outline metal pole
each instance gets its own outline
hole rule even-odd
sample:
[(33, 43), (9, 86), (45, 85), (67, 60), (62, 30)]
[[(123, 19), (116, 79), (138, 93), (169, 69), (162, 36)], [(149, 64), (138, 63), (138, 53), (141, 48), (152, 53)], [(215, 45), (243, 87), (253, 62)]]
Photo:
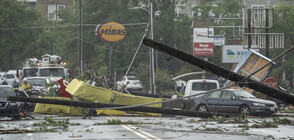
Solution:
[(269, 9), (266, 9), (266, 57), (270, 58), (269, 57), (269, 33), (268, 35), (269, 31)]
[(241, 87), (245, 86), (254, 90), (261, 92), (265, 94), (276, 98), (284, 101), (291, 104), (294, 104), (294, 96), (282, 90), (277, 89), (272, 87), (270, 87), (260, 82), (254, 81), (256, 80), (249, 79), (245, 82), (241, 82), (247, 78), (243, 76), (231, 71), (225, 69), (225, 68), (212, 64), (211, 62), (205, 61), (192, 55), (163, 44), (160, 43), (149, 39), (148, 38), (144, 38), (143, 43), (145, 45), (153, 48), (182, 60), (198, 67), (206, 70), (216, 75), (221, 76), (234, 82), (238, 82), (236, 83)]
[(110, 79), (109, 83), (111, 90), (113, 87), (113, 65), (112, 67), (113, 59), (112, 61), (113, 55), (113, 47), (111, 42), (110, 45), (110, 55), (109, 53), (110, 57)]
[(82, 40), (81, 36), (82, 38), (82, 2), (83, 1), (79, 0), (79, 24), (78, 39), (79, 37), (78, 43), (79, 47), (78, 45), (78, 61), (79, 69), (79, 73), (82, 74), (82, 68), (83, 70), (82, 61), (82, 43), (81, 38)]
[(251, 34), (251, 10), (248, 10), (248, 51), (251, 47), (251, 37), (252, 39)]
[[(151, 48), (150, 53), (150, 75), (151, 73), (150, 82), (150, 89), (152, 94), (156, 94), (155, 76), (154, 75), (154, 50), (155, 49)], [(153, 4), (154, 3), (150, 2), (150, 12), (149, 10), (150, 18), (150, 37), (151, 39), (155, 38), (153, 36)]]

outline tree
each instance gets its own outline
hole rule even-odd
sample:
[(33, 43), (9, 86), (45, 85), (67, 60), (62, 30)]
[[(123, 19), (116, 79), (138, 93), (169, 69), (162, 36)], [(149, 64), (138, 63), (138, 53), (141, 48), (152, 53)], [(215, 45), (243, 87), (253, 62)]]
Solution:
[(6, 13), (4, 14), (0, 14), (0, 55), (3, 57), (0, 61), (0, 67), (2, 71), (10, 69), (19, 68), (21, 67), (21, 63), (26, 58), (32, 57), (36, 55), (36, 50), (38, 50), (37, 46), (34, 46), (34, 43), (38, 37), (38, 35), (42, 33), (43, 29), (39, 29), (27, 28), (29, 27), (38, 26), (43, 24), (41, 15), (36, 14), (36, 13), (28, 3), (15, 0), (0, 0), (0, 13)]
[[(284, 33), (284, 38), (285, 36), (284, 43), (285, 41), (284, 49), (276, 49), (270, 50), (270, 54), (271, 58), (273, 58), (277, 56), (287, 49), (293, 46), (294, 44), (294, 33), (292, 30), (288, 30), (294, 28), (294, 18), (293, 20), (294, 12), (294, 6), (284, 3), (282, 4), (277, 6), (274, 10), (274, 27), (273, 32), (282, 33)], [(294, 92), (293, 88), (294, 66), (294, 56), (293, 49), (292, 51), (284, 56), (283, 59), (279, 60), (276, 61), (277, 65), (273, 71), (272, 72), (272, 76), (276, 78), (278, 82), (281, 85), (289, 90), (293, 90), (291, 91)], [(283, 75), (285, 76), (280, 76)], [(287, 79), (282, 79), (285, 78)]]

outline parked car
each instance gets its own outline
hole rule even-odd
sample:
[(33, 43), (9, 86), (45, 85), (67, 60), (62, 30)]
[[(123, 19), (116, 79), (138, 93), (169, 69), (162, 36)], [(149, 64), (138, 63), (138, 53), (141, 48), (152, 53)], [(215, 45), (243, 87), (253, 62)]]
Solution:
[(12, 84), (15, 79), (16, 82), (20, 82), (19, 81), (16, 75), (11, 73), (4, 73), (0, 74), (1, 75), (0, 80), (0, 84), (2, 84), (5, 78), (7, 80), (5, 81), (9, 84), (7, 85), (12, 85)]
[(142, 90), (142, 86), (140, 81), (138, 79), (137, 80), (135, 76), (125, 76), (123, 77), (122, 77), (120, 81), (117, 81), (117, 90), (120, 90), (126, 86), (126, 89), (129, 90), (133, 90), (140, 91)]
[[(218, 80), (204, 79), (192, 79), (194, 80), (189, 80), (186, 85), (185, 94), (184, 92), (184, 97), (188, 96), (201, 94), (201, 93), (209, 91), (209, 90), (218, 89), (220, 88), (220, 84), (219, 84)], [(188, 98), (183, 98), (183, 102), (182, 109), (187, 110), (191, 110), (192, 108), (193, 100), (189, 100), (192, 98), (190, 97), (186, 97)]]
[(10, 70), (6, 73), (9, 74), (15, 74), (18, 78), (20, 75), (21, 72), (22, 74), (22, 70)]
[(254, 96), (246, 91), (237, 89), (224, 89), (222, 90), (214, 91), (210, 93), (197, 97), (194, 98), (194, 102), (193, 109), (197, 111), (208, 112), (215, 112), (230, 113), (246, 115), (255, 114), (260, 114), (262, 115), (275, 113), (277, 110), (277, 106), (275, 102), (261, 99), (258, 99)]
[(13, 102), (7, 101), (7, 96), (16, 96), (16, 95), (13, 90), (11, 86), (9, 85), (0, 85), (0, 117), (13, 117), (11, 118), (18, 119), (20, 117), (19, 112), (19, 103), (17, 102)]

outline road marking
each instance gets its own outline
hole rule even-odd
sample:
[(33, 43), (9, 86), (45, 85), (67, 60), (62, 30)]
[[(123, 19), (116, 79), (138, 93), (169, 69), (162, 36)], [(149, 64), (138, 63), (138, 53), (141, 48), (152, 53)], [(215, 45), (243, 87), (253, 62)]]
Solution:
[[(140, 131), (138, 127), (135, 127), (131, 125), (126, 125), (128, 126), (124, 125), (121, 125), (121, 126), (137, 135), (142, 138), (146, 139), (147, 140), (153, 140), (151, 139), (159, 140), (163, 140), (151, 134), (141, 130)], [(105, 117), (110, 120), (111, 119), (118, 119), (115, 117)]]
[(138, 128), (131, 125), (127, 125), (133, 129), (138, 131), (152, 138), (157, 140), (161, 140), (161, 139), (151, 134), (144, 131), (138, 129)]
[(140, 133), (135, 131), (132, 129), (124, 125), (121, 125), (121, 126), (130, 131), (142, 138), (146, 139), (147, 140), (151, 140), (151, 139), (144, 135)]

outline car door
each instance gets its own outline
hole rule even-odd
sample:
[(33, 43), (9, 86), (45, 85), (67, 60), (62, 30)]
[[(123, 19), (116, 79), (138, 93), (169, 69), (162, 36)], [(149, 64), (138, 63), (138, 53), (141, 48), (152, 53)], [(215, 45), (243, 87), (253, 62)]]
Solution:
[(204, 99), (205, 104), (206, 102), (207, 108), (210, 112), (214, 112), (216, 111), (216, 107), (219, 103), (220, 99), (221, 91), (215, 91), (211, 93), (205, 98)]
[(219, 112), (223, 112), (232, 113), (237, 111), (238, 109), (238, 105), (239, 105), (237, 100), (235, 96), (232, 91), (229, 91), (226, 90), (222, 91), (219, 103), (220, 104), (216, 106), (218, 107), (216, 107)]

